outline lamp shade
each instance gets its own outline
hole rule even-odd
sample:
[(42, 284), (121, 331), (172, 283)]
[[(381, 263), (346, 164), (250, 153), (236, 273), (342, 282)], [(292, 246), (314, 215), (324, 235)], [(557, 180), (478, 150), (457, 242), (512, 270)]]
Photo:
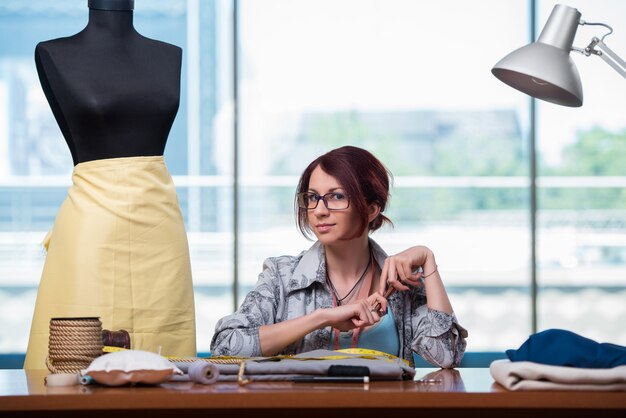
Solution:
[(503, 82), (518, 90), (537, 98), (556, 104), (573, 107), (578, 107), (582, 105), (583, 97), (582, 87), (579, 74), (570, 55), (574, 38), (581, 14), (576, 9), (561, 5), (556, 5), (539, 37), (537, 42), (527, 45), (514, 51), (503, 58), (492, 68), (492, 73)]

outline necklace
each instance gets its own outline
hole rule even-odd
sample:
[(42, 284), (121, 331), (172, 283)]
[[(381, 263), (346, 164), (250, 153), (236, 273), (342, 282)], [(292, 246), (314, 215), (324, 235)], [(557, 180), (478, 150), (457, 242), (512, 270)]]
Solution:
[(328, 274), (328, 269), (326, 272), (326, 278), (331, 288), (331, 290), (335, 298), (337, 306), (340, 306), (344, 300), (345, 300), (354, 293), (354, 292), (359, 286), (363, 281), (369, 268), (372, 263), (372, 259), (371, 257), (365, 269), (358, 280), (354, 285), (344, 297), (340, 298), (337, 291), (334, 286)]

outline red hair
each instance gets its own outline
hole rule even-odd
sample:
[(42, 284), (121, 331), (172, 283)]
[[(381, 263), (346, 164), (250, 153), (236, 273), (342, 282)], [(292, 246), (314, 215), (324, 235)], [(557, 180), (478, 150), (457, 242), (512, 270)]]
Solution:
[[(345, 146), (330, 151), (311, 162), (302, 174), (297, 187), (295, 206), (297, 226), (304, 236), (309, 238), (311, 231), (308, 219), (308, 209), (299, 208), (297, 202), (297, 194), (308, 192), (311, 174), (318, 166), (326, 173), (334, 177), (345, 190), (350, 200), (350, 204), (361, 221), (360, 230), (356, 236), (360, 236), (367, 226), (370, 232), (377, 230), (385, 223), (393, 224), (383, 213), (389, 197), (389, 188), (392, 174), (375, 156), (368, 151), (354, 146)], [(380, 211), (377, 217), (368, 223), (368, 207), (371, 203), (380, 206)]]

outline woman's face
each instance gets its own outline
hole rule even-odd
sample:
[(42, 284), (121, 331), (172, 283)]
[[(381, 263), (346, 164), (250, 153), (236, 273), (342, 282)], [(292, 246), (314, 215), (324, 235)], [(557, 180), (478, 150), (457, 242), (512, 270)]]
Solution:
[[(317, 204), (317, 208), (308, 210), (308, 218), (309, 224), (316, 237), (322, 244), (327, 245), (332, 244), (340, 240), (355, 236), (358, 231), (361, 223), (350, 204), (347, 209), (337, 210), (329, 210), (321, 199)], [(341, 198), (340, 194), (347, 198), (346, 190), (339, 183), (336, 178), (326, 173), (318, 165), (313, 171), (310, 178), (308, 192), (321, 196), (331, 193), (335, 193), (334, 197)]]

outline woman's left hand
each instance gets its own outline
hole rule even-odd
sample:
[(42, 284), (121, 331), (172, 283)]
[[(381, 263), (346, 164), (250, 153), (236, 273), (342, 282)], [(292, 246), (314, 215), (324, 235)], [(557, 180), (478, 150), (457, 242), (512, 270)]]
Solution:
[(421, 285), (420, 279), (424, 273), (421, 272), (413, 273), (420, 265), (425, 269), (426, 264), (435, 266), (434, 255), (430, 249), (424, 246), (414, 246), (395, 255), (389, 256), (385, 261), (380, 275), (379, 292), (384, 295), (387, 284), (399, 291), (405, 291), (410, 289), (408, 285), (413, 286)]

